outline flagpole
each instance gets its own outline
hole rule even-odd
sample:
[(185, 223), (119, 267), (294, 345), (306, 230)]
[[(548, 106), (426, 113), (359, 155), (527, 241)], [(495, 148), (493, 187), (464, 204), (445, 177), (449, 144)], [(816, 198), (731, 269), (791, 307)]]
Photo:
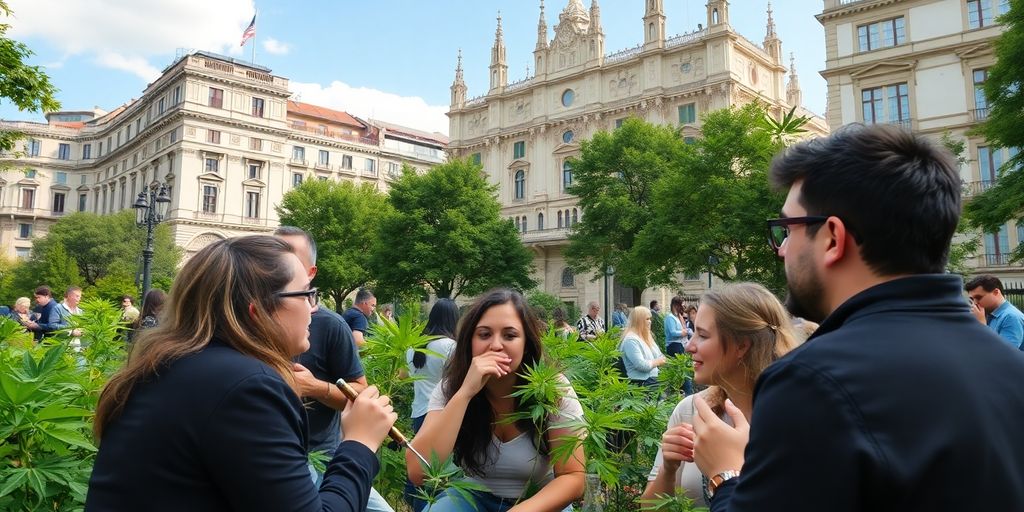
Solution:
[[(256, 63), (256, 30), (254, 30), (252, 41), (252, 64), (255, 65)], [(258, 13), (258, 9), (254, 14), (254, 22)]]

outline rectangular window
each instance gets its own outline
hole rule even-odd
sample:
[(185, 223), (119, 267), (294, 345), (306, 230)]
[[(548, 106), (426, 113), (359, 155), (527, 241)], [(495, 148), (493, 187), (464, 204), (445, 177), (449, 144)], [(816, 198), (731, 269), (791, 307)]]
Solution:
[(21, 223), (17, 226), (19, 226), (19, 232), (18, 237), (24, 239), (30, 238), (32, 233), (32, 225), (27, 223)]
[(35, 139), (29, 139), (26, 145), (28, 156), (33, 157), (39, 156), (40, 150), (41, 145), (39, 140)]
[(252, 136), (249, 140), (249, 149), (255, 151), (263, 151), (263, 140)]
[(91, 159), (91, 144), (84, 144), (82, 148), (82, 158), (83, 160), (87, 159)]
[(525, 154), (525, 141), (519, 141), (514, 143), (513, 150), (513, 159), (517, 159), (524, 158)]
[(375, 160), (371, 159), (365, 159), (365, 168), (364, 166), (365, 171), (371, 174), (375, 174), (376, 172)]
[(127, 186), (126, 182), (122, 180), (120, 184), (120, 209), (124, 209), (126, 206), (127, 192), (126, 194)]
[(1004, 223), (997, 232), (985, 234), (984, 239), (986, 263), (989, 266), (1003, 266), (1008, 264), (1010, 250), (1009, 243), (1009, 233), (1008, 226)]
[(689, 104), (682, 105), (678, 107), (678, 112), (679, 124), (692, 124), (696, 122), (696, 108), (695, 103), (687, 103)]
[(973, 80), (974, 90), (975, 108), (974, 113), (975, 117), (975, 121), (980, 121), (986, 119), (988, 114), (988, 110), (987, 99), (984, 90), (984, 84), (987, 79), (988, 69), (979, 69), (973, 71)]
[(471, 160), (474, 165), (481, 165), (482, 161), (482, 157), (481, 153), (477, 152), (478, 153), (473, 153), (471, 157)]
[(865, 124), (875, 124), (888, 123), (909, 127), (910, 119), (909, 97), (907, 83), (886, 86), (862, 90), (862, 98), (863, 120)]
[(22, 189), (21, 206), (22, 209), (34, 209), (34, 197), (35, 189)]
[(131, 140), (131, 124), (127, 125), (125, 129), (126, 131), (126, 142)]
[(53, 197), (53, 201), (52, 208), (53, 213), (64, 213), (65, 209), (65, 193), (55, 193)]
[(293, 173), (292, 182), (293, 187), (297, 187), (302, 184), (303, 180), (303, 174), (299, 173)]
[(177, 140), (177, 129), (172, 129), (169, 134), (170, 143), (172, 144), (176, 142)]
[(905, 43), (906, 37), (904, 16), (865, 25), (858, 26), (858, 37), (859, 51), (863, 52), (875, 50), (882, 48), (897, 46)]
[(62, 185), (67, 185), (67, 172), (59, 171), (55, 173), (55, 180), (57, 184)]
[(398, 163), (390, 162), (388, 164), (388, 170), (389, 174), (393, 176), (398, 174), (400, 170), (400, 167)]
[(20, 260), (26, 260), (30, 258), (31, 250), (30, 248), (17, 247), (16, 250), (16, 258)]
[(70, 160), (70, 144), (66, 143), (60, 143), (58, 151), (58, 159), (63, 160)]
[(293, 146), (292, 160), (298, 162), (305, 162), (305, 156), (304, 147), (300, 146)]
[(259, 180), (261, 172), (261, 164), (257, 163), (248, 163), (248, 172), (247, 179), (254, 180)]
[(974, 29), (980, 28), (986, 26), (991, 25), (993, 21), (991, 5), (991, 0), (967, 0), (968, 18), (969, 28)]
[(246, 192), (246, 218), (256, 219), (259, 218), (260, 192)]
[(344, 155), (342, 156), (342, 160), (341, 167), (344, 169), (352, 169), (353, 163), (352, 156), (348, 155)]
[(202, 212), (212, 214), (216, 213), (217, 205), (217, 200), (218, 190), (216, 186), (204, 185), (203, 188), (203, 195)]
[(207, 130), (207, 142), (213, 144), (220, 144), (221, 136), (221, 132), (217, 130)]
[(98, 143), (98, 156), (102, 156), (103, 154), (104, 143), (101, 141), (99, 142)]
[(87, 175), (83, 174), (81, 175), (80, 176), (80, 185), (85, 185), (87, 182)]
[(209, 90), (208, 106), (218, 108), (223, 108), (223, 101), (224, 91), (221, 89), (211, 87)]
[(620, 118), (615, 120), (615, 127), (616, 129), (620, 128), (625, 120), (625, 118)]
[(81, 192), (78, 199), (78, 211), (82, 212), (86, 211), (87, 199), (87, 194)]
[[(165, 100), (162, 96), (158, 101), (158, 114), (163, 114), (165, 111)], [(120, 145), (120, 141), (118, 144)]]
[(252, 116), (263, 118), (264, 116), (264, 99), (253, 97), (252, 100)]
[(177, 86), (173, 89), (172, 96), (172, 105), (176, 105), (180, 103), (181, 95), (181, 86)]
[(219, 158), (206, 157), (205, 160), (205, 172), (214, 173), (219, 172)]
[(318, 165), (325, 166), (329, 165), (329, 151), (325, 150), (319, 150), (318, 159)]
[(136, 120), (136, 132), (137, 134), (141, 133), (142, 129), (142, 119), (140, 116), (140, 118)]

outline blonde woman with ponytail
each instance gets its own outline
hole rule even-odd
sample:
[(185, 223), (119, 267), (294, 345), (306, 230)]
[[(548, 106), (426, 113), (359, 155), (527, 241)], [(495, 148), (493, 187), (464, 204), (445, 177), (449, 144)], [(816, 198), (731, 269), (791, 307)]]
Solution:
[(654, 499), (657, 495), (674, 494), (678, 488), (698, 506), (709, 506), (705, 480), (693, 461), (693, 422), (697, 415), (693, 397), (702, 396), (718, 416), (731, 423), (726, 407), (737, 409), (749, 420), (751, 415), (753, 390), (759, 376), (765, 368), (799, 344), (788, 313), (777, 298), (761, 285), (750, 283), (736, 283), (710, 291), (702, 297), (702, 303), (696, 314), (694, 335), (686, 346), (694, 365), (694, 381), (709, 387), (697, 395), (686, 396), (677, 406), (671, 416), (642, 500)]

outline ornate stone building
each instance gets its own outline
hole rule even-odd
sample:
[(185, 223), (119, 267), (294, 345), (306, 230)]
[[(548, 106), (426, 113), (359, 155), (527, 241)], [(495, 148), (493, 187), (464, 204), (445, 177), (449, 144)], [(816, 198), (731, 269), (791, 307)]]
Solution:
[(167, 222), (172, 226), (175, 240), (190, 255), (216, 239), (245, 234), (270, 232), (278, 223), (275, 207), (286, 192), (306, 179), (343, 180), (372, 184), (384, 191), (404, 163), (422, 169), (444, 161), (446, 137), (379, 122), (358, 119), (346, 113), (289, 100), (288, 79), (273, 75), (269, 69), (226, 57), (199, 51), (176, 60), (137, 98), (109, 113), (98, 111), (48, 113), (46, 123), (0, 121), (0, 129), (22, 131), (26, 136), (23, 156), (3, 155), (0, 161), (11, 166), (0, 174), (0, 243), (6, 256), (29, 257), (32, 237), (40, 236), (61, 216), (78, 210), (104, 214), (130, 208), (140, 191), (166, 183), (172, 194)]
[[(544, 290), (578, 306), (593, 299), (605, 304), (604, 283), (593, 276), (573, 276), (562, 255), (570, 228), (581, 217), (576, 198), (565, 191), (573, 176), (567, 158), (578, 155), (580, 140), (602, 130), (614, 130), (626, 117), (637, 116), (654, 123), (681, 125), (684, 136), (698, 137), (702, 113), (758, 100), (766, 102), (777, 115), (802, 102), (795, 68), (784, 66), (782, 46), (769, 5), (765, 38), (760, 46), (739, 34), (730, 26), (728, 0), (708, 0), (706, 21), (693, 31), (667, 38), (663, 0), (643, 1), (642, 44), (607, 54), (605, 50), (600, 5), (594, 0), (587, 10), (580, 0), (570, 0), (560, 14), (550, 41), (542, 0), (534, 55), (535, 75), (509, 84), (506, 50), (500, 15), (491, 54), (489, 91), (481, 97), (468, 99), (460, 55), (451, 92), (449, 152), (456, 157), (469, 157), (482, 164), (491, 181), (498, 184), (503, 211), (521, 229), (523, 242), (533, 251), (537, 276)], [(657, 298), (663, 305), (674, 292), (699, 293), (707, 282), (702, 276), (681, 276), (679, 288), (645, 290), (644, 302)], [(818, 134), (827, 132), (824, 119), (800, 108), (800, 113), (811, 116), (810, 131)], [(630, 302), (631, 290), (615, 286), (615, 302)]]
[[(981, 137), (969, 132), (988, 116), (988, 105), (982, 87), (995, 60), (992, 43), (1005, 29), (995, 20), (1009, 9), (1008, 0), (824, 0), (824, 10), (817, 17), (825, 29), (827, 61), (823, 74), (828, 84), (828, 123), (833, 129), (852, 122), (897, 124), (938, 139), (947, 132), (955, 139), (965, 142), (967, 163), (961, 169), (965, 200), (989, 187), (998, 179), (998, 169), (1019, 149), (994, 147)], [(1024, 278), (1024, 268), (1009, 265), (1008, 254), (1024, 240), (1024, 226), (1011, 222), (1002, 226), (998, 232), (982, 234), (977, 257), (970, 263), (980, 273), (991, 273), (1003, 277)]]

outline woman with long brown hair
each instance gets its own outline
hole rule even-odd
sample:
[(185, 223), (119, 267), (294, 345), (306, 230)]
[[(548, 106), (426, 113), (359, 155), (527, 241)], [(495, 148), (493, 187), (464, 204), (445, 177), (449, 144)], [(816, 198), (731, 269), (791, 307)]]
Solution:
[(671, 415), (642, 500), (654, 499), (657, 495), (672, 494), (679, 488), (699, 506), (709, 506), (704, 479), (692, 459), (693, 443), (693, 418), (697, 416), (693, 397), (702, 395), (718, 416), (729, 421), (725, 411), (727, 399), (749, 420), (752, 407), (753, 390), (758, 377), (767, 366), (797, 346), (798, 341), (789, 316), (778, 299), (761, 285), (752, 283), (736, 283), (709, 291), (702, 297), (702, 303), (695, 316), (695, 332), (687, 347), (694, 364), (694, 382), (711, 387), (695, 395), (687, 396), (679, 403)]
[(102, 390), (93, 428), (100, 447), (89, 486), (85, 510), (107, 511), (166, 510), (212, 511), (217, 510), (273, 511), (363, 510), (379, 464), (374, 454), (396, 418), (387, 398), (379, 396), (375, 388), (367, 388), (349, 407), (342, 419), (347, 440), (335, 452), (320, 490), (313, 486), (306, 463), (306, 416), (295, 388), (291, 358), (308, 349), (308, 327), (317, 303), (317, 290), (310, 289), (306, 269), (286, 242), (270, 236), (248, 236), (214, 242), (192, 257), (177, 276), (159, 326), (140, 333), (133, 356)]
[[(519, 372), (543, 358), (537, 325), (523, 297), (516, 291), (497, 289), (479, 299), (464, 316), (457, 333), (456, 347), (447, 365), (442, 381), (434, 390), (424, 424), (412, 444), (421, 453), (444, 460), (451, 455), (472, 481), (488, 488), (487, 492), (472, 492), (475, 503), (469, 503), (458, 493), (448, 492), (429, 508), (429, 512), (472, 511), (489, 512), (522, 511), (555, 512), (564, 509), (582, 495), (584, 484), (584, 457), (581, 445), (565, 460), (550, 460), (550, 454), (570, 436), (582, 436), (579, 432), (555, 425), (582, 416), (582, 409), (567, 379), (560, 377), (562, 394), (556, 412), (544, 418), (539, 426), (530, 420), (508, 421), (514, 413), (529, 410), (535, 404), (524, 403), (512, 395), (524, 381)], [(412, 482), (421, 486), (424, 475), (419, 462), (407, 453), (407, 466)], [(523, 495), (533, 486), (540, 489), (532, 496)]]

